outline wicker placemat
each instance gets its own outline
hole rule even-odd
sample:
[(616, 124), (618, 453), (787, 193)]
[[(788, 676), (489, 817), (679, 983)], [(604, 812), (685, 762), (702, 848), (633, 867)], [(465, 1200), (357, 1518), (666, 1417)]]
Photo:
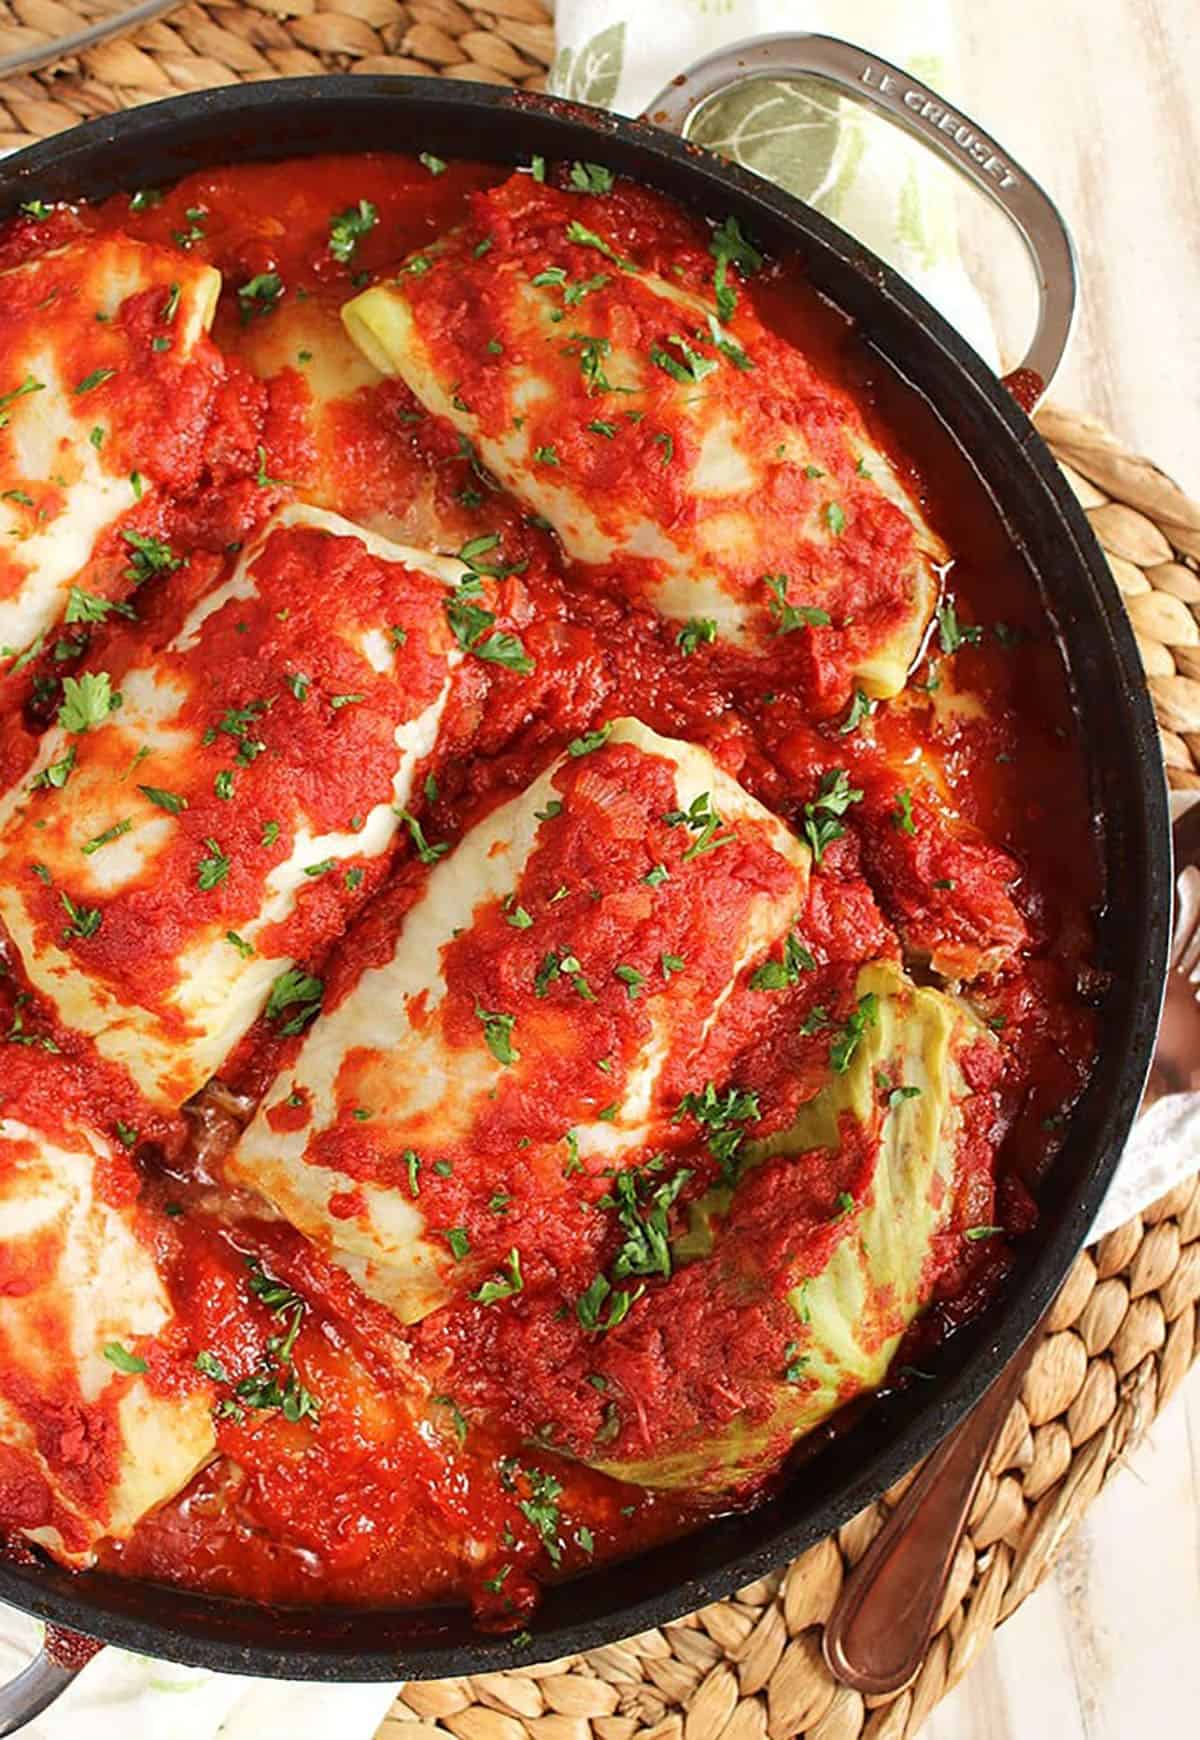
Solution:
[[(110, 40), (85, 54), (32, 73), (0, 80), (0, 149), (23, 145), (87, 119), (173, 94), (252, 79), (339, 71), (433, 74), (540, 89), (553, 54), (553, 25), (543, 0), (498, 0), (484, 8), (467, 7), (451, 0), (206, 0), (184, 5), (130, 35)], [(0, 0), (0, 59), (77, 31), (81, 21), (113, 11), (117, 0)]]
[(861, 1556), (910, 1477), (785, 1569), (682, 1621), (582, 1656), (511, 1673), (407, 1684), (377, 1734), (380, 1740), (798, 1740), (912, 1740), (936, 1703), (958, 1682), (995, 1629), (1044, 1580), (1065, 1537), (1179, 1384), (1200, 1347), (1200, 1177), (1184, 1183), (1079, 1257), (1047, 1322), (1047, 1331), (981, 1486), (941, 1609), (938, 1633), (912, 1688), (890, 1699), (869, 1700), (835, 1683), (821, 1657), (820, 1632), (848, 1570)]
[[(820, 1630), (848, 1568), (860, 1557), (904, 1483), (790, 1566), (681, 1622), (581, 1657), (506, 1673), (407, 1685), (380, 1730), (382, 1740), (862, 1740), (911, 1740), (934, 1705), (958, 1681), (993, 1630), (1044, 1579), (1065, 1536), (1180, 1382), (1200, 1347), (1200, 1177), (1183, 1184), (1079, 1258), (1049, 1319), (1047, 1332), (983, 1483), (943, 1606), (938, 1634), (912, 1689), (874, 1706), (834, 1683), (820, 1656)], [(332, 71), (433, 73), (540, 88), (554, 51), (550, 14), (540, 0), (499, 0), (483, 9), (450, 0), (203, 0), (66, 62), (0, 81), (0, 149), (19, 146), (85, 119), (181, 91), (251, 79)], [(1174, 787), (1200, 789), (1200, 508), (1149, 461), (1132, 454), (1093, 419), (1048, 407), (1038, 420), (1098, 536), (1131, 616), (1155, 700), (1168, 775)], [(44, 44), (115, 8), (120, 0), (0, 0), (0, 58)]]

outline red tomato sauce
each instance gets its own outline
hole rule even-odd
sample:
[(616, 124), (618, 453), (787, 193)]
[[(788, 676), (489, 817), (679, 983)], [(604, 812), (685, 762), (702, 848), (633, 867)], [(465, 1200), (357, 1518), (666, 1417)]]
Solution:
[[(312, 385), (314, 345), (344, 344), (337, 312), (348, 297), (469, 214), (471, 196), (503, 179), (496, 168), (364, 155), (206, 171), (163, 193), (15, 219), (0, 236), (0, 268), (85, 234), (117, 230), (209, 260), (225, 275), (212, 341), (225, 361), (204, 413), (203, 442), (166, 461), (163, 491), (125, 523), (171, 541), (184, 566), (139, 592), (139, 625), (96, 624), (67, 655), (31, 661), (3, 717), (4, 772), (16, 776), (57, 707), (59, 677), (84, 662), (116, 669), (144, 640), (161, 647), (226, 557), (292, 489), (419, 545), (433, 520), (447, 543), (497, 533), (510, 574), (496, 582), (495, 610), (536, 662), (531, 676), (476, 663), (459, 683), (419, 818), (428, 839), (452, 844), (486, 811), (528, 785), (573, 737), (623, 713), (704, 746), (747, 790), (798, 831), (824, 771), (842, 767), (864, 797), (813, 873), (800, 932), (822, 939), (819, 969), (799, 999), (780, 998), (766, 1042), (745, 1057), (743, 1083), (780, 1124), (819, 1066), (821, 1041), (798, 1034), (806, 1010), (852, 1008), (854, 972), (865, 959), (934, 959), (964, 978), (1000, 1044), (966, 1060), (980, 1108), (960, 1147), (954, 1214), (932, 1257), (937, 1304), (920, 1333), (946, 1334), (1003, 1282), (1013, 1243), (1036, 1222), (1036, 1194), (1090, 1067), (1096, 1039), (1085, 995), (1100, 872), (1081, 844), (1095, 835), (1063, 658), (1030, 578), (973, 470), (931, 413), (789, 261), (772, 262), (746, 291), (763, 323), (856, 405), (954, 556), (947, 580), (958, 629), (933, 631), (905, 696), (849, 729), (846, 674), (830, 638), (801, 634), (770, 669), (712, 647), (688, 657), (672, 625), (575, 575), (552, 536), (482, 476), (460, 441), (393, 380), (328, 395)], [(212, 1158), (237, 1128), (224, 1110), (159, 1118), (36, 998), (9, 949), (0, 983), (0, 1065), (36, 1077), (44, 1041), (56, 1047), (52, 1116), (88, 1116), (101, 1130), (136, 1129), (145, 1215), (187, 1336), (186, 1363), (204, 1348), (221, 1372), (217, 1394), (270, 1366), (286, 1333), (296, 1385), (320, 1406), (217, 1408), (218, 1458), (102, 1561), (129, 1575), (277, 1602), (469, 1601), (484, 1627), (519, 1629), (544, 1583), (680, 1533), (719, 1508), (623, 1485), (548, 1451), (594, 1440), (606, 1422), (603, 1384), (580, 1414), (581, 1341), (575, 1320), (519, 1300), (509, 1312), (451, 1308), (406, 1331), (305, 1240), (250, 1201), (218, 1213)], [(680, 1290), (666, 1339), (626, 1337), (613, 1375), (660, 1413), (716, 1426), (750, 1403), (720, 1368), (720, 1348), (738, 1335), (770, 1365), (786, 1333), (777, 1298), (747, 1315), (705, 1292), (700, 1269)], [(289, 940), (336, 999), (366, 966), (379, 962), (428, 875), (406, 834), (361, 891), (374, 897), (350, 935), (326, 946), (349, 909)], [(785, 1261), (792, 1227), (810, 1233), (862, 1169), (852, 1139), (808, 1172), (764, 1166), (741, 1212), (765, 1271)], [(609, 222), (631, 253), (706, 245), (694, 218), (635, 189), (616, 196)], [(466, 1227), (488, 1260), (502, 1260), (507, 1234), (450, 1176), (424, 1179), (431, 1223)], [(222, 1074), (245, 1106), (270, 1082), (288, 1047), (259, 1023)], [(320, 625), (263, 621), (255, 658), (290, 662)], [(498, 913), (495, 950), (446, 957), (472, 999), (503, 966)], [(413, 1404), (413, 1356), (455, 1369), (457, 1393)], [(339, 259), (330, 222), (365, 199), (379, 220)], [(340, 1126), (337, 1164), (358, 1182), (378, 1163)], [(600, 1235), (581, 1217), (566, 1264), (593, 1274)], [(223, 683), (251, 693), (232, 613)], [(320, 750), (297, 712), (287, 778)], [(372, 578), (363, 570), (330, 575), (331, 592), (351, 603)], [(121, 550), (115, 538), (95, 558), (114, 593)], [(716, 920), (698, 904), (674, 915), (679, 928)], [(247, 1284), (264, 1273), (279, 1283), (282, 1305)], [(968, 1244), (961, 1230), (987, 1221), (998, 1235)], [(363, 738), (364, 768), (347, 778), (372, 802)], [(545, 864), (535, 874), (566, 879), (580, 867)], [(236, 825), (261, 831), (258, 805)], [(332, 824), (348, 796), (328, 793)], [(504, 1141), (517, 1126), (496, 1111)]]

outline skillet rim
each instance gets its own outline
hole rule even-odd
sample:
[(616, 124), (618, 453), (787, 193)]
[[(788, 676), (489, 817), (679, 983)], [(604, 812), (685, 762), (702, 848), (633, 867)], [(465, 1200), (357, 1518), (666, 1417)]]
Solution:
[[(820, 291), (864, 328), (873, 314), (917, 341), (922, 380), (940, 368), (954, 377), (959, 415), (983, 420), (1062, 537), (1060, 564), (1050, 576), (1028, 555), (1022, 526), (1006, 521), (1055, 629), (1069, 674), (1094, 798), (1104, 768), (1086, 726), (1118, 743), (1132, 781), (1110, 790), (1101, 850), (1110, 875), (1097, 941), (1111, 950), (1119, 923), (1112, 902), (1120, 898), (1133, 933), (1118, 950), (1139, 963), (1137, 983), (1113, 988), (1125, 1003), (1101, 1040), (1096, 1069), (1049, 1183), (1059, 1205), (997, 1299), (939, 1353), (937, 1389), (877, 1402), (868, 1410), (878, 1429), (885, 1412), (899, 1430), (843, 1473), (817, 1503), (802, 1502), (794, 1520), (773, 1523), (789, 1488), (732, 1522), (708, 1523), (676, 1544), (602, 1567), (548, 1593), (540, 1614), (580, 1605), (580, 1593), (613, 1587), (616, 1599), (584, 1599), (580, 1618), (537, 1625), (531, 1648), (446, 1627), (446, 1611), (364, 1608), (273, 1608), (51, 1565), (0, 1563), (0, 1598), (37, 1616), (119, 1645), (194, 1666), (314, 1680), (390, 1680), (507, 1669), (583, 1651), (689, 1613), (789, 1560), (887, 1488), (961, 1419), (1042, 1314), (1082, 1244), (1119, 1158), (1149, 1066), (1166, 972), (1171, 900), (1169, 821), (1154, 715), (1128, 620), (1100, 548), (1048, 449), (1000, 382), (918, 293), (858, 241), (778, 187), (650, 124), (551, 97), (455, 80), (343, 74), (257, 82), (180, 96), (90, 122), (21, 151), (0, 166), (0, 221), (26, 196), (66, 198), (177, 177), (202, 164), (302, 157), (335, 147), (313, 134), (345, 110), (398, 104), (411, 119), (452, 131), (455, 120), (513, 121), (511, 140), (479, 153), (474, 135), (443, 151), (498, 162), (602, 148), (614, 167), (707, 212), (731, 202), (758, 232), (788, 238)], [(301, 136), (276, 140), (270, 130), (240, 152), (218, 125), (269, 123), (273, 115)], [(213, 136), (190, 163), (146, 171), (145, 154), (179, 152), (181, 135), (205, 136)], [(940, 413), (949, 400), (927, 394), (875, 332), (863, 331), (894, 369)], [(1067, 657), (1064, 638), (1100, 630), (1099, 664)], [(702, 1543), (746, 1530), (758, 1540), (703, 1563)], [(385, 1645), (359, 1638), (388, 1619), (408, 1636)], [(1080, 1160), (1082, 1107), (1090, 1107), (1092, 1157)], [(681, 1566), (658, 1588), (649, 1570), (663, 1557)], [(1118, 867), (1135, 878), (1128, 888), (1112, 875), (1114, 816)], [(1064, 605), (1072, 572), (1086, 608)], [(837, 1442), (857, 1449), (858, 1424)]]

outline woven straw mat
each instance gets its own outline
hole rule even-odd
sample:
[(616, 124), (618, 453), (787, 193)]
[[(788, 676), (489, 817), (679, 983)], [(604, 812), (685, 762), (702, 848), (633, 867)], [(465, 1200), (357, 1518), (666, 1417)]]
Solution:
[[(860, 1557), (906, 1482), (785, 1569), (676, 1624), (576, 1658), (505, 1673), (406, 1685), (380, 1730), (379, 1740), (851, 1740), (912, 1740), (932, 1707), (959, 1680), (992, 1632), (1043, 1580), (1063, 1539), (1179, 1384), (1200, 1347), (1200, 1177), (1181, 1185), (1078, 1259), (1047, 1322), (1046, 1334), (984, 1478), (942, 1607), (937, 1635), (914, 1686), (889, 1700), (867, 1700), (835, 1683), (821, 1659), (820, 1632), (848, 1568)], [(61, 64), (0, 81), (0, 149), (24, 144), (87, 118), (167, 95), (245, 79), (337, 71), (429, 73), (540, 88), (553, 52), (552, 20), (540, 0), (498, 0), (485, 11), (437, 0), (203, 0)], [(1088, 417), (1047, 407), (1037, 419), (1098, 537), (1130, 615), (1157, 711), (1168, 778), (1173, 787), (1200, 789), (1200, 505)], [(0, 0), (0, 56), (34, 49), (120, 7), (113, 0)]]

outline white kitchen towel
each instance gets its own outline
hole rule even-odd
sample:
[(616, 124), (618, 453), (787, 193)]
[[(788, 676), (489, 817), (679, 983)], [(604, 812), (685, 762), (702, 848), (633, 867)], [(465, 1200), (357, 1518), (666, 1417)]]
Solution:
[[(708, 105), (693, 138), (800, 196), (880, 254), (927, 297), (993, 367), (997, 360), (991, 320), (959, 257), (956, 219), (957, 175), (912, 138), (823, 81), (763, 78)], [(677, 74), (716, 49), (759, 35), (809, 31), (839, 36), (879, 53), (949, 96), (958, 88), (952, 4), (945, 0), (759, 0), (557, 0), (556, 19), (558, 50), (549, 82), (556, 93), (631, 115), (641, 113)]]
[[(819, 84), (769, 80), (711, 110), (702, 141), (804, 197), (892, 263), (994, 364), (995, 348), (990, 322), (958, 255), (949, 175), (908, 139)], [(565, 0), (559, 0), (556, 21), (560, 47), (551, 84), (559, 93), (631, 114), (638, 113), (676, 73), (716, 48), (760, 33), (811, 30), (839, 35), (875, 50), (950, 95), (957, 89), (951, 0), (785, 0), (637, 0)], [(392, 1700), (397, 1687), (301, 1684), (209, 1674), (106, 1648), (92, 1661), (62, 1698), (25, 1732), (31, 1740), (237, 1740), (370, 1740)], [(1200, 1097), (1161, 1101), (1140, 1127), (1097, 1225), (1097, 1234), (1119, 1223), (1200, 1165)], [(42, 1628), (14, 1610), (0, 1606), (0, 1679), (9, 1679), (34, 1652)]]

